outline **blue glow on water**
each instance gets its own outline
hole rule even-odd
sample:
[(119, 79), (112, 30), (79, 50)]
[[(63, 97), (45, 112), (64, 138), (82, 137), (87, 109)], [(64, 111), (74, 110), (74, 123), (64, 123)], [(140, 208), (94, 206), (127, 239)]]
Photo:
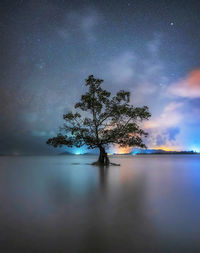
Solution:
[(142, 153), (149, 154), (153, 153), (152, 150), (148, 150), (147, 148), (147, 150), (143, 149), (135, 149), (133, 150), (132, 150), (131, 154), (134, 155), (136, 155)]

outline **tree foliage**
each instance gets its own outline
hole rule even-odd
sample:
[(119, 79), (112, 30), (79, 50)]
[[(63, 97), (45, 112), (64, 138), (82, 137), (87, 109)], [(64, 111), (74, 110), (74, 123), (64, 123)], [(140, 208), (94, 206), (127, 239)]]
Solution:
[(122, 147), (131, 146), (135, 146), (145, 148), (142, 138), (147, 136), (147, 134), (140, 126), (141, 121), (149, 119), (151, 115), (147, 106), (139, 107), (135, 107), (130, 104), (130, 92), (122, 90), (119, 91), (115, 96), (111, 97), (111, 93), (101, 87), (103, 80), (94, 78), (92, 74), (85, 80), (85, 84), (88, 88), (88, 91), (81, 96), (80, 102), (76, 103), (74, 107), (76, 112), (69, 112), (63, 115), (65, 122), (61, 132), (55, 137), (49, 139), (46, 143), (56, 147), (64, 145), (71, 147), (75, 146), (80, 147), (86, 144), (89, 149), (99, 148), (100, 150), (103, 149), (110, 144), (117, 144)]

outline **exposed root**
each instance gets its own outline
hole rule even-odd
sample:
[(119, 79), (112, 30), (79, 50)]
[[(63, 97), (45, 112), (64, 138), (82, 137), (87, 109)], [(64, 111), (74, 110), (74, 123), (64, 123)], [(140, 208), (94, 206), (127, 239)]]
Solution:
[(111, 166), (120, 166), (120, 164), (112, 163), (111, 162), (107, 163), (101, 163), (98, 161), (94, 162), (90, 165), (100, 166), (101, 167), (108, 166), (106, 167)]
[(120, 166), (120, 164), (112, 163), (110, 163), (110, 165), (115, 166)]

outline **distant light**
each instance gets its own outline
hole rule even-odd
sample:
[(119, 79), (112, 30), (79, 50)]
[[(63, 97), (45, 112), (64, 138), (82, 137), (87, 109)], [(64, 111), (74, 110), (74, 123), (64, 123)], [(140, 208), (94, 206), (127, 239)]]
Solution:
[(137, 154), (141, 153), (141, 150), (137, 149), (133, 149), (135, 150), (132, 150), (131, 154), (133, 155), (137, 155)]
[(74, 147), (71, 152), (75, 155), (81, 155), (86, 153), (87, 152), (85, 148), (84, 147), (78, 148)]
[(190, 150), (194, 152), (200, 153), (200, 147), (197, 147), (193, 146), (189, 148), (191, 149)]
[(80, 155), (82, 153), (78, 152), (75, 152), (75, 155)]
[(170, 25), (173, 26), (174, 26), (174, 22), (171, 22)]

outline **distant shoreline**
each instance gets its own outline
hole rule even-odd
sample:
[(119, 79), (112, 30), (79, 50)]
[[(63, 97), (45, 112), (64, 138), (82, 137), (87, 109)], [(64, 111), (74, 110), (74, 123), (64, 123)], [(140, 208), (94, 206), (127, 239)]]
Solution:
[[(119, 153), (109, 154), (109, 156), (139, 156), (143, 155), (147, 156), (152, 155), (200, 155), (200, 153), (187, 151), (182, 151), (178, 152), (174, 151), (164, 151), (162, 152), (143, 153), (125, 153), (121, 154)], [(86, 155), (93, 156), (98, 156), (98, 154), (89, 153), (79, 154), (67, 153), (69, 152), (65, 153), (53, 154), (20, 154), (16, 155), (10, 154), (0, 154), (0, 157), (10, 156), (14, 157), (27, 156), (88, 156)]]

